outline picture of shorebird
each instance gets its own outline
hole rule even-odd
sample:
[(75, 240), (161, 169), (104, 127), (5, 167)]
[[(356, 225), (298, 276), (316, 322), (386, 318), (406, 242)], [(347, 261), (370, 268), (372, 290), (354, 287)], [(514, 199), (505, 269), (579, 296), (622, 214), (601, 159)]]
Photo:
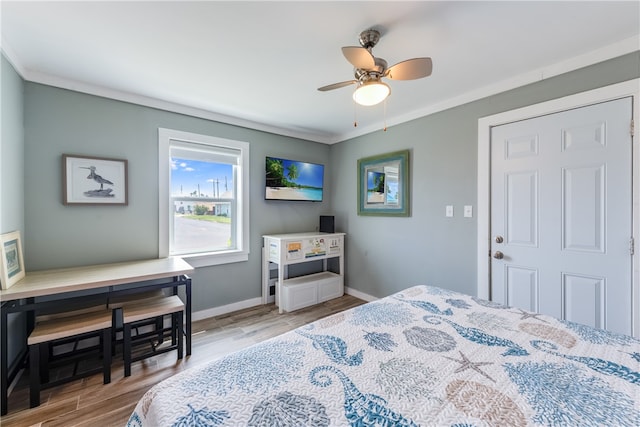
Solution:
[(100, 190), (103, 190), (103, 186), (104, 184), (113, 185), (113, 182), (110, 181), (95, 173), (96, 168), (95, 166), (92, 166), (88, 167), (81, 167), (81, 168), (90, 170), (90, 174), (87, 177), (87, 179), (92, 179), (98, 183), (100, 184)]

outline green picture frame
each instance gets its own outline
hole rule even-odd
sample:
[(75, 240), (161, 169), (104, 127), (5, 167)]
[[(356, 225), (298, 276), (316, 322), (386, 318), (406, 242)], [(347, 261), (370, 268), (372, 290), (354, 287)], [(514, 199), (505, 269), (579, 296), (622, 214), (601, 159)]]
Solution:
[(358, 159), (358, 215), (367, 216), (389, 216), (406, 217), (410, 216), (409, 150), (403, 150), (394, 152)]

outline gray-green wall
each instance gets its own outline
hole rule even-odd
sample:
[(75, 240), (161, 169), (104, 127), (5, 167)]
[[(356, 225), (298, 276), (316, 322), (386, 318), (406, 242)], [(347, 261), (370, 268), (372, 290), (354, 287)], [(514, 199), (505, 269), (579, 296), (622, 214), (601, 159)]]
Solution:
[[(0, 55), (0, 92), (1, 96), (0, 119), (0, 234), (18, 230), (24, 238), (24, 134), (23, 81), (5, 57)], [(7, 327), (11, 334), (11, 339), (8, 346), (8, 352), (9, 360), (14, 360), (21, 346), (15, 344), (25, 340), (26, 331), (20, 326), (22, 323), (17, 314), (8, 317)]]
[(17, 230), (24, 234), (24, 181), (23, 177), (24, 153), (23, 81), (4, 56), (0, 56), (1, 92), (1, 109), (0, 122), (1, 126), (0, 145), (0, 234)]
[[(25, 87), (25, 215), (27, 271), (53, 268), (154, 258), (158, 256), (158, 127), (167, 128), (250, 142), (250, 203), (251, 209), (249, 262), (197, 269), (193, 276), (193, 310), (198, 311), (261, 297), (261, 251), (263, 234), (315, 230), (320, 214), (330, 212), (330, 202), (267, 202), (263, 201), (265, 156), (272, 155), (329, 164), (330, 146), (257, 131), (34, 83), (26, 82)], [(62, 204), (62, 153), (128, 159), (128, 206), (66, 206)], [(327, 186), (331, 181), (330, 169), (325, 178)]]
[[(27, 270), (34, 270), (157, 257), (158, 248), (157, 129), (163, 127), (251, 142), (251, 254), (248, 262), (198, 269), (194, 274), (194, 311), (200, 311), (260, 297), (262, 235), (268, 233), (293, 232), (317, 229), (319, 214), (336, 214), (336, 230), (347, 232), (346, 286), (367, 295), (381, 297), (408, 286), (420, 283), (437, 285), (472, 294), (476, 291), (476, 255), (477, 121), (480, 117), (634, 78), (640, 77), (640, 52), (631, 54), (392, 127), (386, 132), (378, 132), (330, 146), (267, 133), (29, 82), (24, 83), (24, 229)], [(411, 216), (407, 218), (363, 217), (357, 215), (356, 189), (357, 159), (400, 149), (411, 150)], [(62, 205), (61, 158), (62, 153), (122, 158), (129, 160), (129, 207), (66, 206)], [(285, 202), (264, 202), (263, 197), (264, 158), (267, 154), (324, 163), (326, 167), (327, 200), (323, 203)], [(474, 206), (474, 218), (462, 218), (462, 205)], [(455, 207), (455, 218), (444, 218), (444, 207), (449, 204)], [(9, 210), (3, 203), (2, 214)]]
[[(347, 286), (375, 297), (382, 297), (412, 285), (421, 284), (435, 285), (470, 294), (476, 294), (477, 286), (476, 260), (477, 172), (478, 119), (493, 114), (640, 77), (640, 52), (624, 56), (434, 114), (376, 133), (360, 137), (332, 146), (330, 162), (333, 172), (332, 202), (338, 227), (348, 233), (346, 259)], [(411, 149), (411, 199), (412, 215), (408, 218), (364, 217), (357, 215), (357, 159), (395, 150)], [(463, 218), (463, 205), (473, 205), (473, 218)], [(454, 218), (445, 217), (445, 205), (454, 205)]]
[[(262, 132), (24, 81), (2, 56), (0, 171), (0, 232), (22, 230), (26, 271), (142, 259), (158, 256), (158, 227), (157, 128), (162, 127), (251, 142), (251, 230), (249, 262), (197, 269), (192, 276), (195, 312), (256, 299), (261, 295), (261, 251), (263, 234), (316, 230), (319, 214), (336, 214), (336, 230), (346, 232), (346, 285), (366, 296), (381, 297), (414, 284), (431, 284), (472, 294), (476, 292), (476, 255), (477, 121), (480, 117), (623, 81), (640, 77), (640, 52), (634, 53), (428, 116), (378, 132), (330, 146)], [(358, 159), (401, 149), (411, 150), (411, 216), (407, 218), (363, 217), (357, 215), (356, 184)], [(129, 163), (129, 206), (63, 206), (61, 157), (63, 153), (128, 159)], [(327, 199), (321, 203), (263, 201), (264, 156), (273, 155), (326, 164)], [(25, 333), (14, 317), (10, 321), (10, 359), (14, 358)], [(462, 218), (462, 206), (468, 204), (474, 206), (474, 218)], [(455, 205), (455, 217), (445, 218), (444, 209), (447, 204)]]

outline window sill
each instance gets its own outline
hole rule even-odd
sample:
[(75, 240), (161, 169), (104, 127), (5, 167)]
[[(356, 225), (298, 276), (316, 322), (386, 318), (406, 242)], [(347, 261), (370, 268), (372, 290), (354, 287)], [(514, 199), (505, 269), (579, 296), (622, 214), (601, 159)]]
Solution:
[(194, 254), (174, 255), (183, 259), (193, 267), (195, 268), (212, 266), (240, 262), (248, 261), (248, 252), (236, 251), (225, 252)]

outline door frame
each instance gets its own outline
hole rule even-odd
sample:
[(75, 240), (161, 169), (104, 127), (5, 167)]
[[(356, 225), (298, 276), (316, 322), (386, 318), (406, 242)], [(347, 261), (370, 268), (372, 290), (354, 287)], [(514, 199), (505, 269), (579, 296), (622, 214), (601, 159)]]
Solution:
[[(626, 97), (632, 97), (633, 119), (637, 129), (640, 125), (640, 78), (627, 81), (552, 100), (480, 118), (478, 122), (478, 164), (477, 187), (477, 296), (484, 299), (489, 299), (491, 278), (490, 259), (491, 241), (490, 218), (490, 175), (491, 171), (490, 158), (491, 128), (517, 121), (554, 113)], [(632, 331), (633, 337), (640, 338), (640, 259), (638, 255), (640, 251), (639, 226), (640, 222), (639, 194), (640, 186), (640, 154), (638, 136), (633, 136), (632, 144), (632, 231), (635, 242), (635, 250), (632, 259)]]

